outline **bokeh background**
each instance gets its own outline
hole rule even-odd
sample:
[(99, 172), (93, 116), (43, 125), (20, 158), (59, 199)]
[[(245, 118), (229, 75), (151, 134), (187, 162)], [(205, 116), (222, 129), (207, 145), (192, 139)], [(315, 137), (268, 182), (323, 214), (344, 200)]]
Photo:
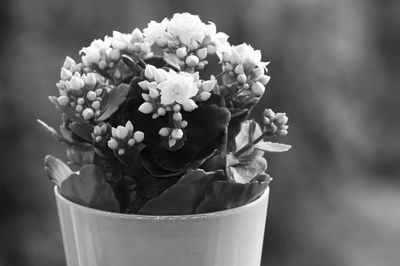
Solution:
[(35, 122), (37, 117), (56, 127), (60, 122), (59, 116), (46, 96), (56, 94), (55, 84), (58, 80), (60, 67), (66, 55), (76, 58), (81, 47), (89, 45), (91, 40), (111, 33), (114, 28), (127, 33), (135, 27), (144, 28), (151, 19), (159, 20), (176, 12), (191, 12), (198, 15), (205, 21), (215, 21), (219, 30), (229, 33), (231, 43), (247, 42), (263, 52), (263, 59), (271, 61), (270, 67), (271, 82), (255, 116), (259, 115), (263, 107), (269, 107), (277, 111), (286, 111), (290, 119), (290, 131), (283, 141), (295, 147), (288, 153), (268, 156), (270, 173), (275, 179), (272, 185), (262, 265), (285, 266), (390, 266), (400, 265), (400, 85), (400, 0), (240, 0), (164, 1), (154, 0), (140, 1), (118, 0), (111, 1), (15, 0), (2, 0), (0, 7), (1, 56), (0, 69), (0, 266), (65, 265), (58, 219), (51, 185), (43, 171), (43, 157), (49, 153), (65, 159), (64, 147), (51, 139)]

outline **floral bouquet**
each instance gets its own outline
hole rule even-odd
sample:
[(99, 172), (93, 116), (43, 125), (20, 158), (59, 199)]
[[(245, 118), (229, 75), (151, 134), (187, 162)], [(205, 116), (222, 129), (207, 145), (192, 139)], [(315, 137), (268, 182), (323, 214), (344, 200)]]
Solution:
[[(57, 84), (59, 96), (49, 96), (50, 100), (62, 114), (62, 123), (58, 131), (39, 120), (40, 124), (57, 140), (67, 145), (68, 165), (50, 155), (45, 158), (45, 171), (64, 197), (78, 204), (105, 211), (150, 215), (180, 215), (210, 212), (233, 208), (249, 203), (263, 194), (272, 178), (266, 173), (267, 163), (263, 153), (287, 151), (291, 146), (268, 141), (271, 137), (287, 135), (288, 126), (286, 113), (276, 113), (269, 109), (264, 110), (261, 125), (248, 118), (253, 108), (262, 96), (270, 77), (266, 75), (268, 62), (261, 61), (261, 53), (247, 44), (229, 45), (227, 34), (217, 31), (214, 23), (203, 23), (198, 16), (183, 12), (160, 22), (151, 21), (143, 31), (136, 28), (130, 35), (114, 31), (112, 36), (96, 40), (79, 52), (81, 62), (67, 57), (61, 69), (61, 79)], [(212, 62), (220, 64), (220, 73), (211, 74)]]

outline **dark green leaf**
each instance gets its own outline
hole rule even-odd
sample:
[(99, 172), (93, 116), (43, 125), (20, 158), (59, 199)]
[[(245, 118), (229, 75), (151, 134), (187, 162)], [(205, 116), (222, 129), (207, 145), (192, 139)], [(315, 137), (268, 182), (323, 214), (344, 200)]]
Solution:
[(199, 203), (204, 199), (205, 193), (209, 185), (217, 180), (226, 180), (226, 177), (224, 176), (222, 171), (212, 172), (208, 172), (199, 169), (195, 170), (189, 170), (177, 183), (166, 190), (158, 197), (148, 201), (144, 207), (139, 212), (140, 214), (155, 215), (176, 215), (193, 214), (195, 211)]
[(87, 142), (92, 142), (92, 134), (94, 126), (90, 124), (86, 123), (71, 122), (68, 126), (72, 132), (80, 138)]
[(245, 205), (253, 201), (261, 195), (265, 190), (268, 186), (269, 182), (272, 179), (267, 175), (260, 175), (251, 182), (249, 183), (243, 184), (230, 181), (217, 181), (211, 184), (207, 190), (205, 199), (200, 203), (196, 210), (196, 213), (203, 213), (219, 211), (233, 208)]
[(48, 154), (45, 158), (45, 170), (47, 174), (51, 181), (55, 183), (58, 186), (60, 186), (62, 182), (66, 179), (72, 174), (73, 174), (72, 170), (64, 163), (60, 160)]
[(125, 101), (126, 97), (129, 92), (130, 86), (127, 84), (121, 84), (115, 88), (111, 89), (111, 90), (106, 96), (104, 99), (105, 103), (104, 107), (102, 107), (102, 111), (101, 115), (97, 118), (97, 121), (103, 121), (109, 118), (114, 112), (118, 110), (119, 106)]
[(60, 191), (63, 196), (76, 203), (84, 206), (105, 211), (119, 212), (119, 204), (111, 187), (106, 182), (102, 172), (96, 165), (86, 165), (80, 169), (79, 175), (74, 173), (62, 182), (60, 187)]

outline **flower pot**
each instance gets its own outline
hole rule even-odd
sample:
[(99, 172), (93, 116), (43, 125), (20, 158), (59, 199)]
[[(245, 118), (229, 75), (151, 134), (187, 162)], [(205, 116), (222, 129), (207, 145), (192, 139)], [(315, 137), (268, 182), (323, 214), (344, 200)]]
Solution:
[(68, 200), (61, 195), (56, 187), (55, 192), (63, 239), (66, 258), (68, 266), (228, 266), (260, 266), (265, 224), (269, 193), (269, 189), (260, 197), (247, 205), (223, 211), (203, 214), (175, 216), (149, 216), (114, 213), (101, 211), (78, 205)]

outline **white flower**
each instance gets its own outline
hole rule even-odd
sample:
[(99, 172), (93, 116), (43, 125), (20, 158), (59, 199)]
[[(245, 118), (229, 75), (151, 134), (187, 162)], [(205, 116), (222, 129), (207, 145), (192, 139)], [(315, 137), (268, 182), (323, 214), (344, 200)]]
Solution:
[(187, 46), (189, 46), (193, 40), (201, 43), (207, 34), (209, 30), (207, 26), (200, 20), (199, 16), (186, 13), (176, 13), (173, 17), (169, 22), (167, 26), (168, 32), (179, 38), (181, 42)]
[(250, 45), (243, 43), (243, 44), (236, 46), (232, 46), (230, 56), (232, 63), (237, 63), (243, 65), (244, 69), (247, 71), (252, 69), (257, 66), (257, 67), (264, 68), (268, 65), (269, 62), (262, 62), (261, 59), (262, 56), (260, 50), (254, 50)]
[(185, 72), (176, 73), (175, 71), (171, 70), (167, 74), (167, 79), (159, 84), (157, 86), (160, 91), (161, 97), (161, 104), (165, 105), (169, 105), (175, 103), (181, 104), (186, 111), (191, 111), (198, 107), (195, 103), (191, 98), (195, 96), (198, 92), (198, 88), (194, 78), (193, 78), (192, 74)]
[(152, 22), (148, 23), (148, 27), (143, 30), (143, 34), (145, 38), (146, 41), (150, 43), (154, 43), (156, 41), (160, 39), (165, 39), (166, 37), (166, 31), (168, 20), (167, 18), (164, 18), (162, 22), (158, 23), (159, 22), (151, 21)]

